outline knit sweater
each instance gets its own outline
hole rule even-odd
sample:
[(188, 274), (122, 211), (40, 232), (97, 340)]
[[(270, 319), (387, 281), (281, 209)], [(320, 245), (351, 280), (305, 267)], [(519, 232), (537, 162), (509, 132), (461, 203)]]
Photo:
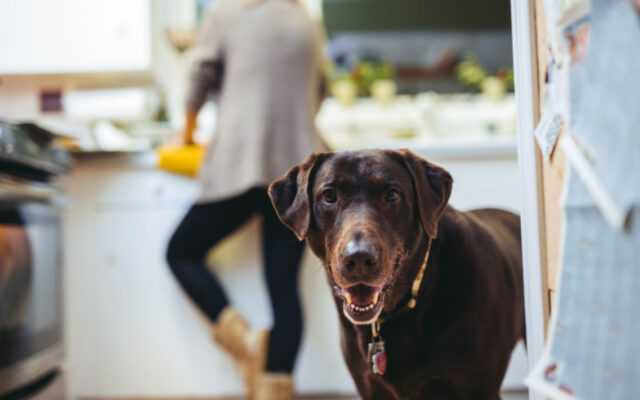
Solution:
[(321, 149), (321, 143), (315, 129), (314, 118), (319, 105), (322, 82), (322, 61), (321, 36), (315, 24), (296, 0), (219, 0), (210, 7), (205, 15), (197, 44), (192, 54), (194, 58), (187, 107), (192, 110), (199, 110), (211, 90), (220, 89), (217, 127), (200, 172), (202, 187), (198, 202), (210, 202), (238, 195), (253, 187), (265, 187), (283, 174), (292, 166), (303, 161), (310, 153)]

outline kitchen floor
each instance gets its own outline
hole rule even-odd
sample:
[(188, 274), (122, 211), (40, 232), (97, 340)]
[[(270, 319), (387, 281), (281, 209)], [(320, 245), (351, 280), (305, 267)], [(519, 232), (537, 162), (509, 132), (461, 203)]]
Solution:
[[(525, 391), (512, 391), (510, 392), (504, 392), (502, 395), (502, 400), (528, 400), (528, 393)], [(314, 396), (308, 397), (299, 397), (298, 400), (359, 400), (359, 397), (320, 397)]]
[[(528, 400), (528, 393), (525, 391), (511, 391), (509, 392), (503, 392), (502, 396), (502, 400)], [(305, 396), (297, 398), (300, 400), (359, 400), (359, 397), (333, 397)]]
[[(299, 400), (359, 400), (359, 398), (350, 396), (301, 396), (296, 398)], [(503, 392), (502, 396), (502, 400), (528, 400), (528, 393), (525, 391), (510, 391), (508, 392)], [(241, 397), (228, 397), (222, 398), (218, 397), (216, 398), (197, 398), (197, 400), (243, 400)], [(162, 400), (196, 400), (195, 398), (175, 398), (169, 399), (165, 398)], [(108, 400), (110, 399), (89, 397), (88, 398), (84, 398), (81, 400)], [(142, 398), (120, 398), (117, 400), (144, 400)], [(149, 400), (149, 398), (145, 398), (145, 400)]]

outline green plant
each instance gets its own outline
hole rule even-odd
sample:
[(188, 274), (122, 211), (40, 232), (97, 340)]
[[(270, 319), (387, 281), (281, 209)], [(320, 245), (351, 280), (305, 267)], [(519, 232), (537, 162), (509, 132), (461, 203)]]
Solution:
[(465, 86), (477, 91), (481, 90), (484, 81), (490, 77), (495, 77), (504, 83), (506, 89), (509, 90), (513, 89), (514, 83), (513, 68), (503, 68), (499, 70), (493, 75), (489, 74), (484, 67), (480, 64), (476, 58), (472, 58), (472, 59), (464, 61), (458, 64), (455, 69), (457, 79)]
[(353, 74), (358, 85), (360, 92), (364, 94), (370, 93), (371, 86), (376, 80), (385, 79), (392, 79), (394, 74), (394, 70), (391, 64), (383, 62), (360, 62), (354, 69)]

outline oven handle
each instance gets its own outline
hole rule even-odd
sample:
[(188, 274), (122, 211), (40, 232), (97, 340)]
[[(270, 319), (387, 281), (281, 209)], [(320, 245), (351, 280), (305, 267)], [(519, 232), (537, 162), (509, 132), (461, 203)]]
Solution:
[(70, 197), (66, 196), (56, 187), (52, 185), (34, 184), (8, 180), (0, 178), (0, 201), (13, 203), (34, 202), (47, 203), (58, 208), (69, 208), (73, 203)]

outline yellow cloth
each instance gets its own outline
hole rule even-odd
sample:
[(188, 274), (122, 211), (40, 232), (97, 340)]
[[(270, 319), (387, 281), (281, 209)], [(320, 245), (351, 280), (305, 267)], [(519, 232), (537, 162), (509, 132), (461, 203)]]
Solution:
[(170, 172), (192, 176), (196, 176), (198, 172), (205, 153), (205, 146), (201, 145), (167, 145), (156, 148), (157, 160), (157, 167)]

